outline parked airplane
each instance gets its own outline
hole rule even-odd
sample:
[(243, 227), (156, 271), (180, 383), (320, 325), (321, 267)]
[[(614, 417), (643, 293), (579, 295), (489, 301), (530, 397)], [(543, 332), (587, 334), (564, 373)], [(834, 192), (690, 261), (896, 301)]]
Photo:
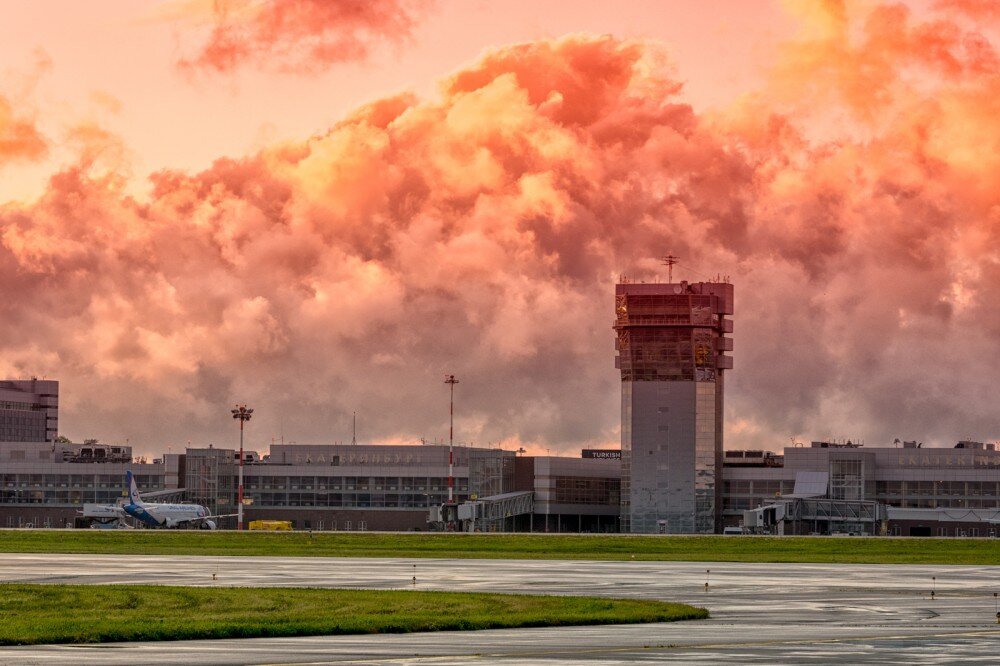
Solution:
[(131, 471), (126, 471), (126, 487), (128, 498), (120, 510), (150, 527), (161, 527), (172, 528), (190, 525), (196, 525), (202, 529), (217, 529), (216, 519), (233, 516), (238, 514), (228, 514), (211, 516), (204, 506), (193, 504), (168, 504), (143, 502)]

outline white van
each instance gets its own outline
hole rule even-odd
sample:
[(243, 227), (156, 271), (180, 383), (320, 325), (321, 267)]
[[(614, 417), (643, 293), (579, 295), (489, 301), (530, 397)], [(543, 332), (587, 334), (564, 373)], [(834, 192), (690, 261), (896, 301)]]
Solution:
[(743, 528), (739, 527), (725, 527), (722, 534), (725, 535), (740, 535), (744, 534)]

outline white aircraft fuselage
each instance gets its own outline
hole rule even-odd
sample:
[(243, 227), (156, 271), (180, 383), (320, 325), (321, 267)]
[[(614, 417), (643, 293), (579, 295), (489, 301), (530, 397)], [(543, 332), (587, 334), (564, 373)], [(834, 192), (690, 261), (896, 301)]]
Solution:
[(195, 504), (173, 504), (144, 502), (141, 498), (132, 471), (126, 471), (126, 488), (128, 500), (121, 508), (128, 515), (150, 527), (164, 527), (169, 528), (192, 525), (208, 529), (216, 529), (217, 525), (204, 506)]
[(147, 503), (138, 504), (130, 503), (122, 507), (127, 514), (152, 527), (173, 527), (180, 524), (204, 519), (209, 514), (203, 506), (191, 504), (169, 504)]

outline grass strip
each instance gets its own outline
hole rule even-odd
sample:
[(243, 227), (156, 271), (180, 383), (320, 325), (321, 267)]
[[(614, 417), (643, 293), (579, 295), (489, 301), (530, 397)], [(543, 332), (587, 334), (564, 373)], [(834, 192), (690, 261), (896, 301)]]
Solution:
[(990, 539), (779, 537), (490, 534), (290, 532), (280, 533), (215, 531), (117, 530), (0, 530), (0, 552), (183, 555), (356, 557), (397, 557), (617, 560), (820, 563), (937, 564), (995, 565), (1000, 559), (1000, 540)]
[(658, 622), (706, 618), (707, 610), (686, 605), (655, 601), (576, 597), (410, 591), (337, 590), (297, 588), (201, 588), (132, 585), (124, 586), (0, 584), (0, 645), (18, 645), (60, 643), (89, 643), (383, 633)]

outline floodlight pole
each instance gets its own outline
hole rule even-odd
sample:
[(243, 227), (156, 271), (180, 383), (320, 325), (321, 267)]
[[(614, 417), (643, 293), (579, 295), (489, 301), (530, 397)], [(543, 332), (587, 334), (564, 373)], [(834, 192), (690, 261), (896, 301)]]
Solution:
[(453, 428), (454, 406), (454, 386), (459, 382), (454, 375), (446, 375), (445, 381), (450, 387), (450, 416), (449, 439), (449, 466), (448, 489), (448, 500), (449, 504), (453, 502), (453, 488), (454, 484), (453, 469)]
[(240, 437), (239, 460), (238, 483), (238, 520), (237, 531), (243, 531), (243, 506), (244, 484), (243, 470), (244, 464), (244, 454), (243, 450), (244, 438), (244, 423), (250, 419), (254, 409), (248, 409), (245, 405), (237, 405), (235, 409), (231, 410), (233, 418), (239, 420), (240, 424)]

